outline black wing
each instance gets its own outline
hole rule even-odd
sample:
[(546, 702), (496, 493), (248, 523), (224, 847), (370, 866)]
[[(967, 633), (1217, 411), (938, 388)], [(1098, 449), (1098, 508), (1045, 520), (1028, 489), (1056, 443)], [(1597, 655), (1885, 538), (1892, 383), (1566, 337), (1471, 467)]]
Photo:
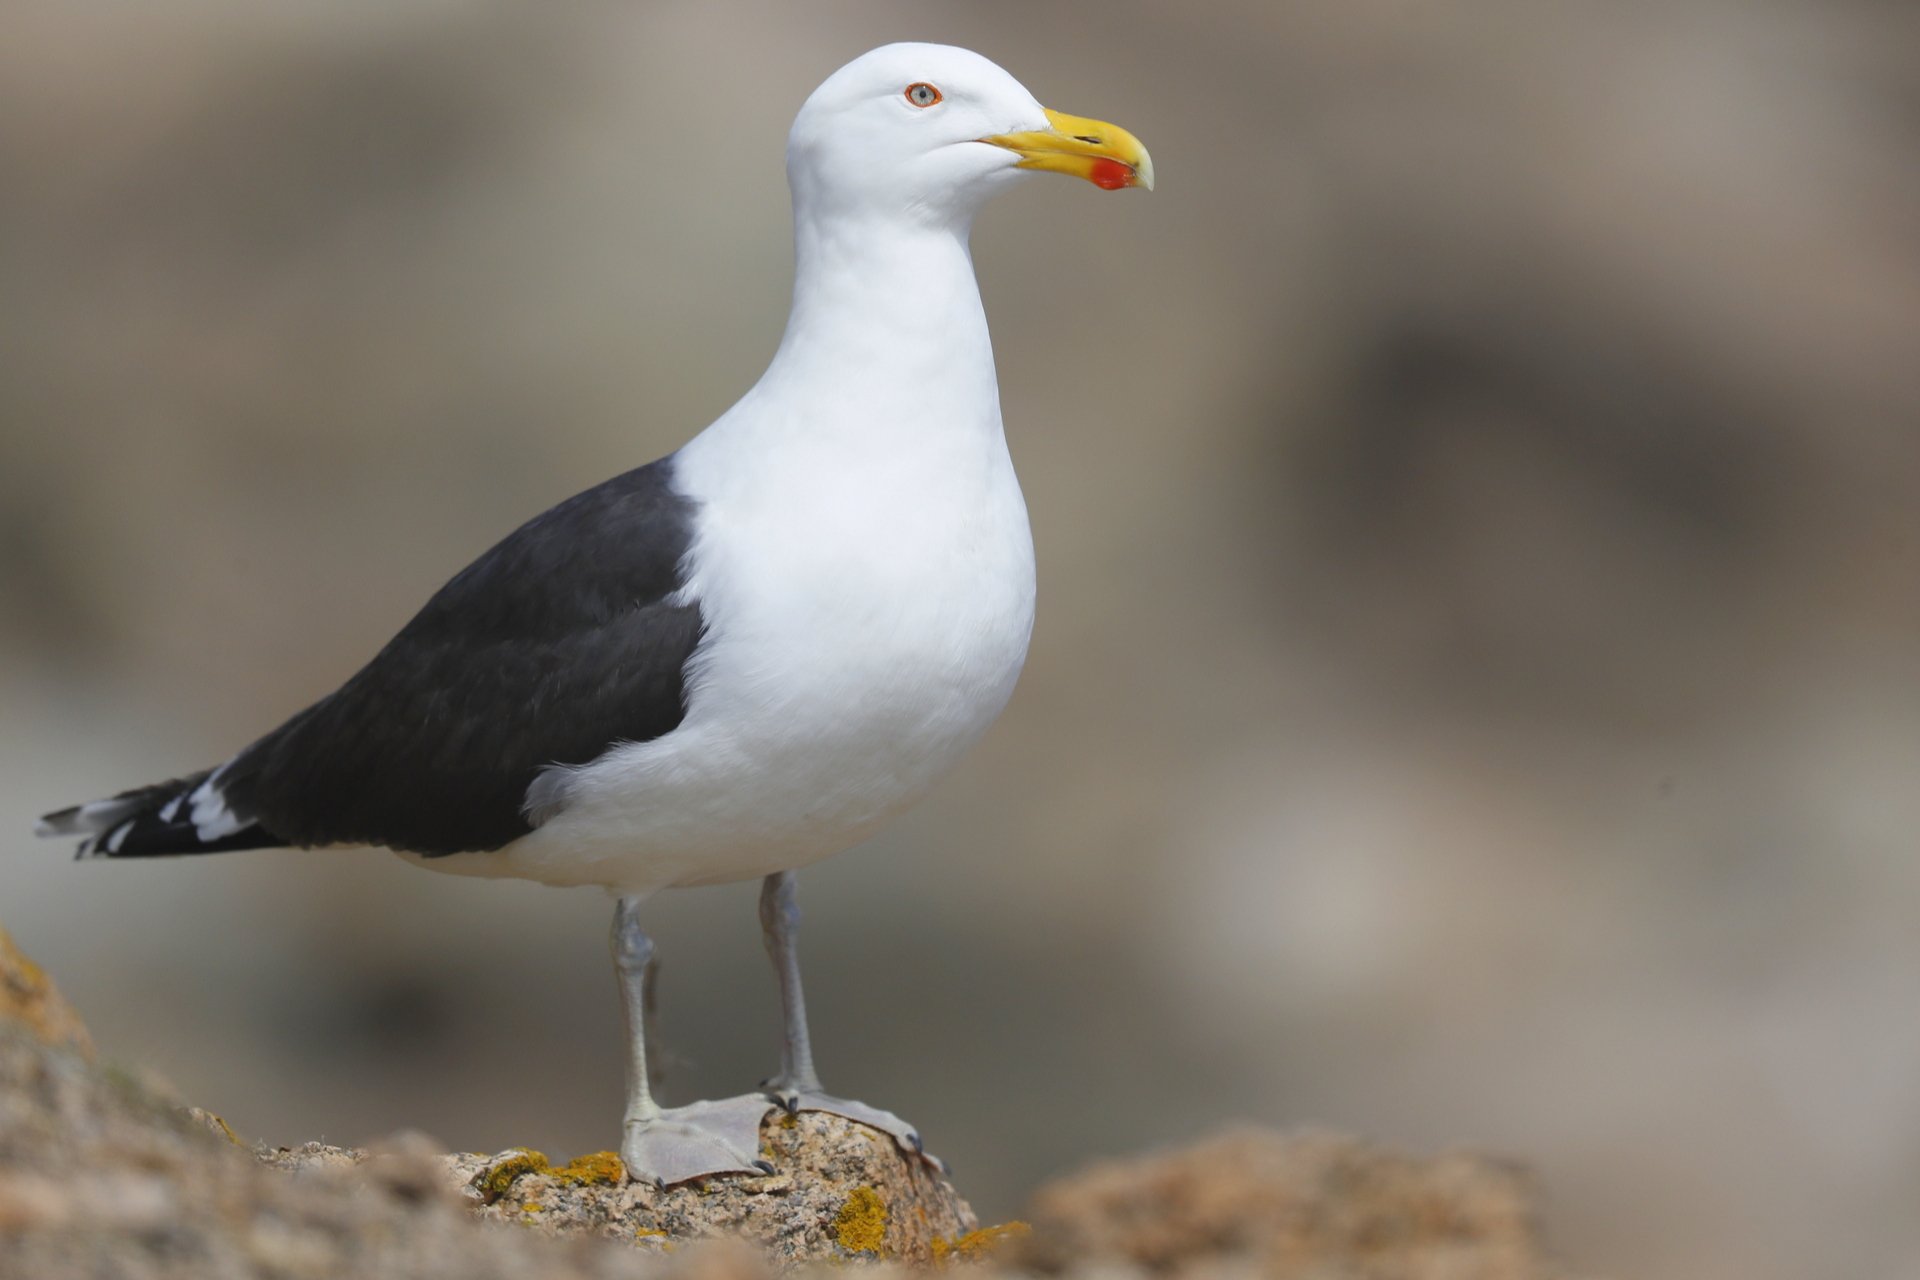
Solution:
[(522, 808), (530, 784), (544, 766), (585, 764), (616, 743), (652, 740), (676, 728), (685, 714), (684, 669), (702, 634), (699, 606), (676, 599), (692, 529), (694, 505), (673, 488), (673, 458), (666, 458), (581, 493), (529, 521), (446, 584), (387, 646), (344, 686), (239, 754), (212, 779), (232, 814), (286, 844), (368, 843), (434, 856), (498, 848), (532, 830)]

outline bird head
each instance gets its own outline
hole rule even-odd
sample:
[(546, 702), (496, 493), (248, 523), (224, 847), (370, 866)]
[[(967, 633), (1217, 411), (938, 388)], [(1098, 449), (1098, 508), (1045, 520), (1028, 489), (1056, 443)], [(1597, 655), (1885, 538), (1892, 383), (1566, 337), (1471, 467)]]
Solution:
[(1105, 189), (1153, 188), (1153, 169), (1147, 151), (1130, 132), (1108, 123), (1049, 110), (1005, 70), (978, 54), (951, 46), (899, 42), (857, 57), (830, 77), (804, 103), (788, 136), (788, 174), (798, 207), (964, 222), (985, 199), (1027, 171), (1055, 172), (1081, 177)]

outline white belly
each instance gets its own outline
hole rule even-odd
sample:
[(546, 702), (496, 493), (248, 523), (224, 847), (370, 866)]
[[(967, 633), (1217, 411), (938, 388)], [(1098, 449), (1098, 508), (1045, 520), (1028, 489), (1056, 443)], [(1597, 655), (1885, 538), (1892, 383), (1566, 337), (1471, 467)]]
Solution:
[(774, 503), (764, 491), (741, 503), (719, 494), (705, 507), (690, 563), (688, 594), (700, 603), (708, 633), (691, 666), (687, 719), (664, 738), (616, 749), (572, 775), (562, 809), (534, 832), (495, 855), (479, 855), (470, 870), (564, 885), (597, 884), (628, 893), (749, 878), (809, 863), (855, 844), (926, 792), (980, 736), (1005, 705), (1025, 658), (1032, 621), (1034, 574), (1026, 511), (1002, 447), (990, 457), (965, 459), (977, 474), (849, 476), (844, 490), (800, 492)]

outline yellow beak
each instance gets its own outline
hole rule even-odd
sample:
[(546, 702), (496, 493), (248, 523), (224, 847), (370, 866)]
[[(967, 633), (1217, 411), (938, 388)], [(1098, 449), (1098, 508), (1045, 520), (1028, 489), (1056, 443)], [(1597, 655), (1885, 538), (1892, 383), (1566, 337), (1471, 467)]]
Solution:
[(1045, 110), (1050, 129), (990, 136), (979, 140), (1005, 148), (1021, 156), (1018, 168), (1058, 172), (1080, 177), (1110, 191), (1132, 186), (1152, 190), (1154, 183), (1151, 157), (1137, 138), (1123, 128), (1101, 121)]

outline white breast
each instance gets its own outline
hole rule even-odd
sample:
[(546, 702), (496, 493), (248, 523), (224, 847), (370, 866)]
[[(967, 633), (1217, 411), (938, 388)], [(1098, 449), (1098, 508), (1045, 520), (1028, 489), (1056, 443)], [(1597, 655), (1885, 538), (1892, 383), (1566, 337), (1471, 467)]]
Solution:
[(1024, 660), (1033, 616), (1034, 571), (1025, 507), (1003, 444), (986, 449), (977, 434), (970, 449), (917, 448), (826, 473), (773, 450), (748, 468), (732, 450), (692, 450), (681, 460), (680, 482), (701, 505), (687, 592), (701, 607), (708, 634), (692, 665), (686, 721), (662, 739), (620, 748), (573, 775), (562, 812), (504, 853), (506, 873), (565, 884), (600, 883), (630, 891), (748, 878), (814, 861), (857, 842), (926, 792), (980, 736), (1005, 705)]

